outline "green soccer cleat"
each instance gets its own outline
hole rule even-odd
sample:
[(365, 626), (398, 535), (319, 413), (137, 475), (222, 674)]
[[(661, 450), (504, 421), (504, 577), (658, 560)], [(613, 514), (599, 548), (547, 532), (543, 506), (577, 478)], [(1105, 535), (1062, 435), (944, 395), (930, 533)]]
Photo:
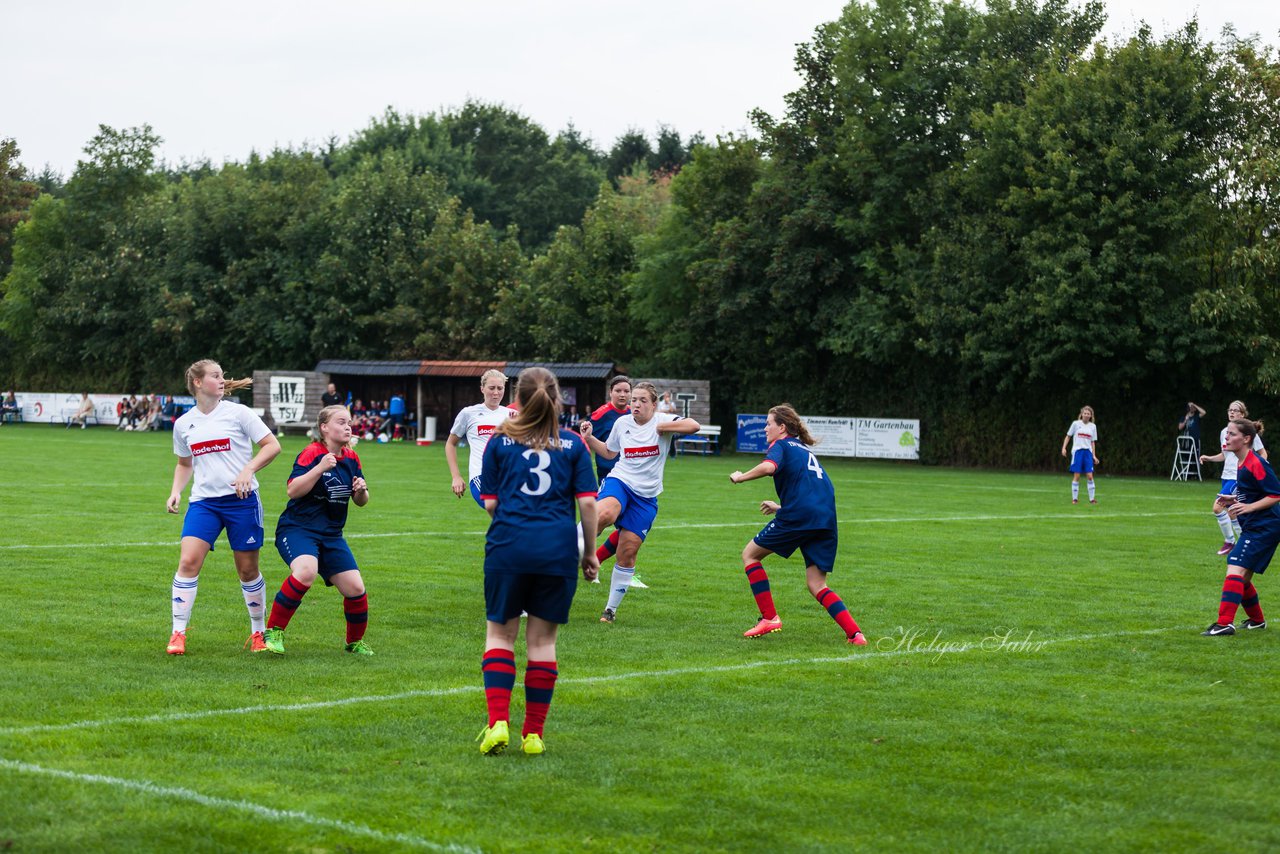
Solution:
[(477, 741), (481, 741), (480, 752), (485, 755), (497, 755), (502, 753), (509, 744), (509, 729), (508, 722), (504, 720), (499, 720), (492, 725), (483, 729), (477, 737)]
[(285, 654), (284, 637), (284, 629), (267, 627), (264, 634), (265, 647), (268, 652), (279, 655)]
[(522, 745), (522, 751), (527, 755), (542, 755), (545, 751), (545, 745), (541, 736), (536, 733), (528, 733), (523, 736)]
[(347, 652), (364, 656), (372, 656), (376, 653), (362, 639), (351, 643), (346, 644), (345, 649)]

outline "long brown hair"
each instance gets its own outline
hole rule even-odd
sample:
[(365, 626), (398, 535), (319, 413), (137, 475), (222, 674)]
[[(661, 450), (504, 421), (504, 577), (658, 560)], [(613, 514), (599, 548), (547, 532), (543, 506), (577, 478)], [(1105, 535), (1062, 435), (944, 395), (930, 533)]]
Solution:
[(788, 402), (773, 407), (768, 411), (774, 418), (775, 422), (784, 427), (788, 435), (797, 439), (807, 446), (813, 446), (817, 444), (817, 440), (812, 436), (794, 408)]
[[(212, 367), (221, 367), (216, 361), (205, 359), (196, 362), (187, 368), (185, 375), (186, 385), (192, 395), (196, 394), (195, 381), (203, 378)], [(234, 380), (224, 376), (225, 383), (224, 390), (224, 395), (249, 387), (253, 384), (252, 378)]]
[(513, 441), (535, 450), (560, 449), (558, 438), (561, 407), (560, 392), (557, 379), (551, 371), (540, 367), (530, 367), (521, 371), (516, 382), (516, 396), (520, 406), (517, 414), (500, 425), (495, 432), (510, 437)]

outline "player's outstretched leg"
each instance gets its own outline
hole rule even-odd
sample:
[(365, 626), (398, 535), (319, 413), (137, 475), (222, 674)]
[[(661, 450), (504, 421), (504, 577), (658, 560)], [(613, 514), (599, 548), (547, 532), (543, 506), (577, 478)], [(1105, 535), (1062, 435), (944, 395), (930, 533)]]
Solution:
[(825, 608), (830, 616), (845, 633), (848, 642), (857, 645), (865, 645), (866, 641), (858, 625), (847, 609), (840, 597), (825, 584), (826, 575), (816, 566), (810, 565), (807, 569), (807, 579), (810, 591), (821, 606)]

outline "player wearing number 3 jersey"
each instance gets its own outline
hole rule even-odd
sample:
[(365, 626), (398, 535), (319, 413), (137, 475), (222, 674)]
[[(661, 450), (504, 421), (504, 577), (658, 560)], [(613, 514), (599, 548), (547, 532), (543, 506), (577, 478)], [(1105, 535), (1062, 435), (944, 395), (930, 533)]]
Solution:
[(768, 579), (760, 561), (774, 552), (786, 558), (799, 548), (806, 565), (806, 577), (809, 590), (845, 633), (850, 644), (865, 645), (865, 638), (840, 598), (826, 584), (826, 577), (834, 568), (838, 542), (834, 489), (829, 477), (809, 447), (816, 442), (790, 404), (782, 404), (769, 409), (765, 429), (770, 446), (764, 461), (746, 473), (735, 471), (729, 477), (734, 484), (769, 476), (773, 476), (779, 502), (761, 501), (761, 512), (775, 517), (745, 547), (742, 554), (744, 568), (761, 614), (758, 624), (744, 633), (746, 638), (753, 638), (781, 630), (782, 624), (773, 602)]
[(522, 609), (528, 613), (526, 633), (525, 712), (522, 749), (527, 754), (543, 753), (543, 728), (558, 673), (555, 646), (559, 625), (567, 622), (580, 564), (585, 579), (594, 579), (599, 568), (593, 550), (581, 550), (575, 504), (585, 530), (596, 529), (596, 483), (587, 446), (573, 433), (559, 429), (560, 395), (555, 375), (542, 367), (522, 370), (517, 382), (518, 413), (499, 427), (485, 449), (480, 478), (481, 494), (492, 519), (486, 538), (484, 581), (486, 608), (486, 646), (481, 666), (490, 721), (479, 737), (482, 754), (502, 753), (509, 741), (509, 703), (515, 679), (515, 645), (520, 629)]

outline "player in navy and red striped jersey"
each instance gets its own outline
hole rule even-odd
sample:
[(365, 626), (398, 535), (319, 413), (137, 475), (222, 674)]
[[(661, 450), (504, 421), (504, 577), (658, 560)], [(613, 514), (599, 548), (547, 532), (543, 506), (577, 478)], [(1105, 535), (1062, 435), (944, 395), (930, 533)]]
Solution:
[(259, 417), (238, 402), (223, 399), (226, 393), (250, 386), (252, 379), (229, 380), (213, 360), (200, 360), (186, 370), (186, 384), (197, 404), (174, 422), (173, 449), (178, 458), (166, 510), (176, 515), (184, 488), (195, 477), (183, 524), (179, 565), (171, 586), (173, 630), (166, 650), (169, 655), (185, 655), (186, 635), (204, 560), (225, 528), (251, 622), (251, 634), (246, 644), (255, 652), (264, 651), (264, 581), (259, 570), (259, 553), (264, 538), (263, 513), (255, 473), (271, 462), (280, 451), (280, 443)]
[(1247, 419), (1229, 421), (1222, 444), (1224, 453), (1234, 454), (1239, 462), (1234, 496), (1220, 496), (1215, 503), (1215, 512), (1223, 510), (1240, 522), (1242, 531), (1227, 559), (1228, 568), (1221, 595), (1218, 617), (1202, 634), (1208, 636), (1235, 635), (1234, 621), (1238, 608), (1243, 607), (1247, 616), (1244, 629), (1264, 629), (1266, 622), (1252, 578), (1265, 572), (1280, 540), (1280, 483), (1269, 463), (1251, 449), (1254, 439), (1261, 431), (1261, 424)]
[(826, 584), (827, 575), (833, 570), (838, 546), (838, 531), (833, 484), (809, 447), (816, 443), (795, 411), (788, 403), (770, 408), (764, 431), (770, 444), (764, 461), (745, 473), (736, 470), (729, 477), (734, 484), (768, 476), (773, 476), (779, 502), (761, 501), (761, 513), (776, 516), (747, 544), (742, 553), (744, 568), (762, 618), (755, 626), (744, 633), (744, 637), (753, 638), (779, 631), (782, 624), (775, 607), (762, 560), (774, 552), (787, 559), (798, 548), (806, 564), (806, 580), (810, 592), (845, 633), (849, 643), (865, 646), (865, 638), (840, 598)]
[(582, 435), (591, 449), (599, 456), (618, 459), (618, 463), (605, 479), (599, 491), (599, 530), (590, 532), (593, 538), (611, 525), (616, 525), (619, 533), (616, 564), (612, 573), (609, 597), (600, 622), (612, 623), (623, 598), (631, 587), (641, 586), (635, 577), (636, 557), (658, 513), (657, 497), (663, 491), (663, 472), (675, 434), (695, 434), (701, 427), (695, 419), (657, 413), (658, 391), (652, 383), (640, 382), (634, 385), (631, 401), (632, 413), (617, 420), (606, 443), (595, 437), (590, 421), (580, 425)]
[(509, 707), (516, 671), (514, 648), (520, 629), (522, 611), (527, 612), (525, 691), (526, 701), (522, 748), (527, 755), (544, 753), (543, 730), (558, 673), (555, 646), (559, 625), (567, 623), (580, 565), (584, 578), (595, 579), (599, 566), (592, 551), (583, 548), (575, 513), (575, 502), (583, 530), (596, 530), (596, 485), (588, 449), (575, 434), (559, 428), (560, 394), (555, 375), (543, 368), (526, 368), (517, 379), (518, 414), (503, 423), (489, 441), (482, 463), (481, 491), (492, 522), (487, 533), (484, 566), (486, 614), (486, 643), (482, 669), (489, 722), (478, 738), (482, 754), (502, 753), (509, 742)]
[(321, 439), (306, 446), (296, 459), (286, 488), (290, 500), (276, 524), (275, 546), (290, 570), (275, 598), (267, 625), (265, 640), (267, 649), (274, 654), (284, 654), (284, 631), (319, 573), (327, 586), (335, 586), (342, 595), (346, 629), (346, 651), (367, 656), (374, 653), (363, 639), (367, 627), (368, 605), (364, 583), (354, 557), (343, 536), (349, 501), (364, 507), (370, 498), (358, 455), (349, 447), (352, 437), (351, 415), (344, 405), (323, 407), (318, 416), (317, 432)]

